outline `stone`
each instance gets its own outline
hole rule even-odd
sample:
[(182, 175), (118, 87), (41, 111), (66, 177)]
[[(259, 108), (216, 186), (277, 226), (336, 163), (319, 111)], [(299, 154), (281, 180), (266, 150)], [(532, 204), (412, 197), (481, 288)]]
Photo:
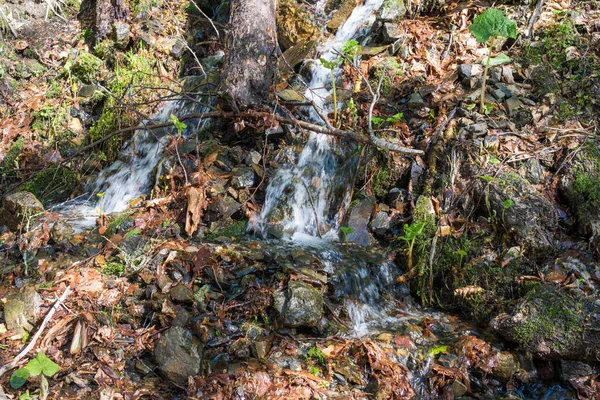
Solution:
[(193, 290), (181, 283), (172, 288), (169, 294), (172, 300), (176, 302), (183, 303), (187, 303), (192, 304), (194, 300), (194, 295)]
[(415, 92), (409, 96), (407, 103), (408, 107), (412, 109), (417, 109), (422, 108), (427, 106), (427, 104), (420, 94)]
[(526, 164), (526, 169), (527, 177), (530, 182), (534, 184), (540, 184), (544, 177), (544, 169), (539, 160), (535, 159), (529, 159)]
[(398, 21), (406, 15), (407, 10), (403, 0), (386, 0), (378, 11), (377, 10), (376, 19), (383, 22), (391, 22)]
[(484, 122), (479, 122), (481, 123), (476, 123), (469, 126), (468, 129), (470, 133), (471, 133), (473, 137), (478, 137), (487, 135), (488, 129), (488, 125)]
[(170, 50), (170, 55), (175, 58), (177, 59), (183, 56), (184, 53), (186, 49), (186, 44), (183, 40), (179, 39), (177, 39), (173, 44)]
[(458, 398), (464, 396), (467, 392), (467, 387), (460, 380), (456, 379), (452, 384), (450, 388), (451, 391), (454, 397), (452, 398)]
[(115, 41), (117, 47), (121, 49), (125, 49), (128, 45), (130, 41), (130, 35), (131, 27), (129, 24), (117, 21), (113, 25), (113, 37)]
[(479, 64), (461, 64), (458, 68), (458, 73), (461, 78), (469, 80), (474, 77), (478, 77), (482, 75), (484, 68)]
[(262, 159), (262, 155), (258, 152), (255, 150), (251, 150), (247, 155), (245, 160), (247, 165), (251, 166), (252, 165), (259, 164)]
[(486, 136), (483, 141), (483, 144), (486, 149), (493, 153), (495, 153), (498, 151), (500, 144), (498, 137), (494, 136)]
[(21, 335), (31, 331), (40, 311), (41, 301), (41, 297), (32, 286), (27, 286), (20, 292), (8, 297), (8, 298), (4, 307), (4, 317), (7, 329), (12, 330), (16, 330)]
[(231, 178), (231, 182), (232, 186), (236, 189), (241, 189), (251, 187), (255, 184), (255, 173), (253, 169), (248, 167), (242, 168), (235, 168), (233, 171), (233, 177)]
[(157, 342), (154, 349), (154, 356), (159, 370), (170, 380), (180, 385), (186, 385), (188, 377), (200, 374), (202, 369), (202, 361), (204, 349), (202, 343), (188, 330), (178, 326), (175, 326), (168, 329), (160, 338)]
[(371, 228), (372, 232), (378, 235), (384, 235), (389, 232), (390, 224), (390, 218), (386, 212), (380, 211), (374, 217), (371, 222)]
[(513, 116), (515, 112), (518, 108), (522, 107), (522, 102), (516, 97), (514, 96), (505, 100), (505, 106), (509, 115), (509, 116)]
[(78, 93), (78, 97), (85, 99), (91, 99), (97, 92), (102, 93), (100, 88), (98, 85), (92, 84), (85, 84), (83, 85), (82, 85)]
[(68, 245), (70, 240), (73, 236), (74, 230), (70, 224), (63, 220), (59, 220), (53, 225), (50, 231), (50, 239), (57, 245)]
[(396, 23), (390, 22), (386, 22), (382, 24), (381, 33), (384, 44), (390, 44), (400, 40), (404, 41), (405, 36), (405, 32), (402, 26)]
[(351, 208), (346, 225), (354, 231), (348, 234), (347, 238), (349, 242), (355, 243), (360, 245), (367, 246), (371, 244), (373, 240), (373, 238), (369, 230), (368, 225), (376, 202), (372, 198), (368, 198), (359, 201), (358, 203)]
[(580, 361), (572, 360), (559, 360), (559, 375), (560, 379), (569, 384), (573, 379), (577, 379), (590, 376), (596, 374), (594, 368), (588, 364)]
[(283, 320), (284, 325), (292, 328), (301, 327), (315, 327), (323, 315), (323, 294), (311, 285), (300, 281), (290, 281), (286, 290), (274, 294), (274, 307), (279, 313)]
[(16, 192), (7, 196), (4, 198), (3, 207), (0, 211), (0, 225), (6, 225), (11, 230), (16, 230), (24, 219), (36, 216), (43, 212), (44, 208), (42, 204), (32, 193), (23, 191), (24, 192)]
[(343, 1), (337, 10), (333, 15), (330, 20), (326, 28), (331, 32), (335, 33), (339, 27), (343, 25), (350, 16), (357, 5), (357, 0), (343, 0)]
[(317, 41), (311, 40), (304, 40), (287, 49), (283, 54), (279, 61), (279, 70), (284, 74), (294, 72), (289, 68), (293, 68), (300, 63), (305, 60), (317, 45)]
[(228, 218), (235, 214), (241, 207), (240, 203), (231, 197), (226, 195), (221, 195), (223, 196), (219, 196), (217, 200), (212, 202), (209, 206), (209, 211), (219, 214), (213, 218), (215, 220), (223, 218)]
[(502, 89), (490, 89), (489, 91), (493, 98), (500, 102), (502, 101), (507, 97), (505, 93)]
[(497, 363), (493, 366), (492, 371), (492, 375), (496, 378), (503, 382), (507, 382), (511, 380), (514, 375), (520, 370), (520, 364), (517, 356), (510, 352), (506, 351), (502, 351), (497, 354)]
[(304, 7), (299, 6), (294, 0), (282, 0), (278, 2), (277, 15), (277, 36), (279, 44), (285, 49), (289, 49), (301, 41), (310, 40), (319, 34), (320, 28), (310, 12)]

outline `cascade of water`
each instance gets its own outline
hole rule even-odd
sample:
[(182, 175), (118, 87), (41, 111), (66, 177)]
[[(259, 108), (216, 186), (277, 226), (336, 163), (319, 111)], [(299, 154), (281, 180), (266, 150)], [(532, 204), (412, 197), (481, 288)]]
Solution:
[[(340, 171), (340, 164), (332, 150), (333, 144), (327, 135), (311, 133), (307, 143), (301, 153), (295, 166), (285, 166), (279, 170), (271, 181), (266, 192), (266, 200), (259, 218), (254, 229), (265, 235), (290, 236), (297, 241), (306, 235), (336, 238), (340, 222), (340, 211), (346, 209), (349, 203), (348, 176), (343, 176), (344, 171)], [(348, 19), (338, 30), (335, 36), (321, 45), (319, 49), (323, 59), (332, 61), (347, 41), (356, 37), (361, 31), (370, 29), (375, 17), (374, 13), (382, 4), (384, 0), (366, 0), (363, 4), (356, 7)], [(321, 64), (320, 60), (313, 60), (311, 71), (312, 77), (304, 96), (313, 102), (315, 106), (325, 113), (331, 111), (326, 102), (332, 92), (328, 87), (331, 81), (331, 72)], [(314, 121), (322, 121), (313, 108), (310, 115)]]

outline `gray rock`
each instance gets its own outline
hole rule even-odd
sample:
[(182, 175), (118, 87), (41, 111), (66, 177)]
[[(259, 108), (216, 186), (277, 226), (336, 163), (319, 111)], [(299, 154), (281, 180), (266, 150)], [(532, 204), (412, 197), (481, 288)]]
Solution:
[(281, 316), (285, 325), (289, 327), (312, 327), (316, 326), (323, 314), (323, 295), (319, 290), (308, 284), (300, 281), (290, 281), (288, 287), (285, 291), (274, 294), (274, 306)]
[(500, 143), (499, 139), (495, 136), (486, 136), (483, 141), (483, 144), (486, 149), (493, 153), (497, 152), (499, 148)]
[(570, 360), (560, 360), (559, 373), (560, 379), (569, 384), (572, 379), (576, 379), (584, 377), (588, 377), (595, 374), (594, 368), (588, 364), (580, 361)]
[(187, 303), (191, 304), (194, 300), (194, 295), (193, 290), (181, 283), (171, 289), (169, 294), (172, 300), (176, 302), (183, 303)]
[(520, 364), (517, 356), (510, 352), (506, 351), (502, 351), (497, 354), (497, 363), (493, 366), (492, 373), (493, 376), (503, 382), (508, 382), (518, 372), (520, 368)]
[(482, 136), (487, 135), (488, 129), (488, 125), (484, 122), (479, 122), (481, 123), (476, 123), (469, 126), (468, 128), (469, 132), (474, 136), (472, 137), (478, 137)]
[(379, 20), (383, 22), (390, 22), (397, 21), (404, 17), (407, 11), (403, 0), (386, 0), (381, 7), (377, 12), (376, 17)]
[(255, 184), (255, 173), (253, 169), (248, 167), (242, 168), (237, 168), (233, 170), (234, 175), (231, 180), (232, 186), (236, 189), (241, 189), (251, 187)]
[(500, 89), (490, 89), (489, 91), (492, 96), (493, 97), (499, 102), (503, 101), (507, 96), (506, 95), (504, 91)]
[(74, 231), (73, 227), (64, 220), (58, 220), (52, 227), (50, 231), (50, 239), (57, 245), (65, 245), (69, 244), (69, 240), (73, 237)]
[(157, 342), (154, 349), (154, 356), (160, 371), (169, 379), (178, 384), (183, 385), (187, 383), (188, 377), (200, 374), (202, 367), (202, 361), (204, 349), (200, 341), (190, 331), (178, 326), (175, 326), (166, 331)]
[(37, 216), (45, 210), (41, 202), (30, 192), (16, 192), (5, 197), (2, 210), (0, 208), (0, 225), (5, 225), (12, 230), (16, 230), (21, 223), (28, 218)]
[(346, 225), (354, 231), (348, 235), (348, 241), (351, 242), (366, 246), (370, 245), (373, 240), (373, 238), (369, 230), (368, 225), (376, 202), (371, 198), (361, 200), (351, 208)]
[(176, 58), (178, 58), (182, 57), (186, 49), (186, 45), (184, 41), (180, 39), (177, 39), (173, 44), (170, 50), (170, 55)]
[(539, 184), (543, 180), (544, 176), (544, 169), (538, 159), (530, 159), (526, 164), (527, 178), (534, 184)]
[(78, 97), (86, 99), (91, 99), (94, 95), (95, 93), (100, 91), (100, 87), (98, 85), (92, 84), (86, 84), (82, 85), (78, 93)]
[(382, 34), (383, 44), (390, 44), (395, 42), (398, 40), (403, 38), (405, 34), (404, 30), (399, 24), (391, 22), (386, 22), (382, 24), (381, 32)]
[(113, 35), (116, 45), (121, 49), (125, 49), (129, 43), (130, 39), (130, 35), (131, 27), (129, 24), (117, 21), (113, 25)]
[(506, 99), (505, 104), (505, 106), (508, 112), (509, 116), (513, 116), (515, 112), (518, 108), (522, 106), (522, 102), (516, 97), (513, 96), (513, 97)]
[(483, 67), (479, 64), (461, 64), (458, 68), (458, 72), (460, 77), (464, 79), (470, 79), (474, 77), (478, 77), (482, 76), (483, 71)]
[(10, 330), (15, 330), (22, 334), (30, 332), (33, 327), (40, 310), (41, 302), (41, 297), (32, 286), (27, 286), (20, 292), (9, 297), (4, 307), (4, 315), (6, 326)]
[(422, 108), (427, 106), (427, 104), (424, 100), (420, 94), (415, 92), (415, 93), (411, 94), (407, 102), (408, 107), (413, 109), (417, 109)]
[(250, 166), (254, 164), (259, 164), (262, 158), (262, 155), (258, 152), (254, 150), (251, 150), (246, 157), (246, 165)]
[(379, 211), (371, 221), (371, 229), (375, 234), (380, 235), (384, 235), (389, 232), (390, 224), (390, 218), (387, 213), (383, 212), (384, 211)]

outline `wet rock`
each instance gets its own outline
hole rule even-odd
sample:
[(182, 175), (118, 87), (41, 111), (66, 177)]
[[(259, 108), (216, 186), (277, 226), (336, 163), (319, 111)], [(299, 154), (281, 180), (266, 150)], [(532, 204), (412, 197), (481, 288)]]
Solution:
[(588, 377), (596, 373), (593, 367), (585, 363), (580, 361), (570, 360), (560, 360), (559, 369), (559, 375), (560, 379), (569, 384), (572, 379), (576, 379), (584, 377)]
[(251, 187), (255, 184), (255, 173), (253, 169), (248, 167), (242, 168), (237, 168), (233, 170), (234, 175), (231, 180), (232, 186), (236, 189), (241, 189)]
[(535, 184), (539, 184), (543, 180), (544, 174), (544, 169), (538, 159), (531, 159), (526, 163), (526, 167), (527, 177), (531, 183)]
[(235, 214), (241, 207), (241, 204), (235, 200), (231, 197), (226, 195), (222, 195), (217, 198), (218, 199), (210, 204), (208, 209), (210, 217), (209, 220), (214, 221), (224, 218), (228, 218)]
[(41, 302), (41, 297), (32, 286), (27, 286), (20, 292), (9, 297), (4, 307), (4, 316), (6, 327), (10, 330), (17, 330), (21, 335), (31, 331), (33, 327), (40, 310)]
[(381, 7), (377, 12), (376, 16), (377, 20), (384, 22), (392, 22), (397, 21), (404, 17), (407, 11), (403, 0), (386, 0)]
[(131, 27), (129, 24), (117, 21), (113, 25), (113, 35), (116, 45), (121, 49), (125, 49), (129, 43), (130, 39), (130, 35)]
[(463, 78), (470, 79), (473, 77), (478, 77), (482, 75), (483, 71), (483, 67), (479, 64), (461, 64), (458, 68), (459, 76)]
[(357, 0), (343, 0), (341, 4), (330, 20), (327, 26), (327, 29), (332, 32), (335, 33), (339, 27), (343, 25), (352, 13), (352, 12), (357, 5)]
[(306, 283), (298, 281), (290, 281), (288, 287), (285, 291), (274, 294), (274, 306), (282, 318), (285, 325), (289, 327), (312, 327), (316, 326), (323, 314), (323, 296), (321, 292), (312, 286)]
[(454, 381), (450, 387), (451, 392), (454, 397), (452, 398), (458, 398), (465, 395), (466, 394), (468, 390), (464, 383), (463, 383), (457, 379), (458, 380), (454, 380)]
[(22, 221), (30, 217), (33, 217), (43, 212), (44, 208), (41, 202), (30, 192), (17, 192), (4, 197), (3, 207), (0, 211), (0, 225), (6, 225), (11, 230), (16, 230)]
[(403, 40), (405, 36), (405, 32), (402, 26), (396, 23), (390, 22), (386, 22), (382, 24), (381, 31), (382, 40), (383, 44), (389, 44), (397, 42), (395, 41)]
[(246, 159), (246, 165), (250, 166), (254, 164), (259, 164), (262, 159), (262, 155), (258, 152), (256, 150), (252, 150), (247, 154)]
[[(309, 58), (309, 55), (317, 45), (317, 41), (311, 40), (304, 40), (287, 49), (283, 54), (282, 58), (279, 62), (279, 68), (284, 75), (293, 71), (289, 69), (293, 68), (308, 58)], [(257, 153), (256, 151), (253, 152)]]
[(203, 353), (203, 347), (200, 341), (188, 330), (176, 326), (169, 329), (163, 334), (157, 342), (154, 349), (154, 356), (159, 370), (170, 380), (181, 385), (186, 385), (188, 377), (197, 375), (201, 372)]
[(371, 228), (372, 232), (378, 235), (384, 235), (389, 232), (390, 224), (390, 218), (388, 214), (379, 210), (371, 222)]
[(309, 40), (319, 33), (319, 28), (311, 14), (306, 8), (300, 7), (294, 0), (283, 0), (279, 2), (277, 12), (277, 34), (279, 43), (283, 48), (287, 49), (304, 40)]
[(520, 367), (519, 361), (516, 355), (510, 352), (502, 351), (497, 354), (497, 363), (493, 367), (492, 371), (492, 375), (498, 379), (503, 382), (507, 382), (519, 371)]
[(524, 246), (530, 253), (530, 257), (547, 258), (554, 250), (554, 231), (556, 227), (556, 212), (551, 202), (533, 187), (529, 182), (522, 178), (513, 171), (508, 171), (487, 182), (482, 179), (475, 185), (475, 191), (478, 197), (487, 201), (490, 209), (483, 205), (480, 210), (483, 216), (487, 218), (493, 212), (496, 217), (497, 223), (503, 225), (507, 232), (513, 235), (515, 241)]
[(367, 246), (372, 243), (373, 238), (369, 230), (368, 226), (375, 204), (375, 200), (371, 198), (361, 200), (351, 208), (346, 226), (352, 229), (354, 231), (347, 235), (348, 242), (357, 243), (357, 244)]

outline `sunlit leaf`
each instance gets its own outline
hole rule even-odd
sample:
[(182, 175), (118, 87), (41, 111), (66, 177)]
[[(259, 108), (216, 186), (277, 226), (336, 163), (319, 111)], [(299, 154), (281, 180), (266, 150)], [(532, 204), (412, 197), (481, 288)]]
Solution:
[(487, 42), (492, 37), (516, 38), (516, 23), (507, 18), (501, 10), (491, 8), (486, 10), (474, 19), (472, 24), (469, 26), (469, 30), (475, 37), (478, 42), (483, 43)]

